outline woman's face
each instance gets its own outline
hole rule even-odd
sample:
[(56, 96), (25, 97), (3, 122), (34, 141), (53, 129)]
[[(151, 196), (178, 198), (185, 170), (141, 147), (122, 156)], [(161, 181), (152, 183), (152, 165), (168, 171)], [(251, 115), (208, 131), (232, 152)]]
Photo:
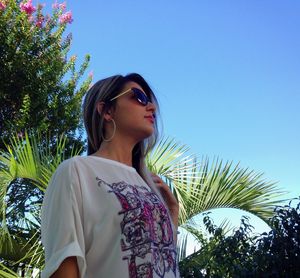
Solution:
[[(134, 96), (134, 93), (131, 91), (116, 99), (116, 104), (115, 108), (113, 112), (113, 118), (116, 124), (116, 133), (124, 138), (128, 137), (138, 142), (152, 135), (155, 128), (154, 124), (155, 120), (155, 112), (156, 108), (154, 104), (150, 102), (145, 106), (138, 102)], [(122, 90), (123, 92), (131, 88), (137, 88), (144, 92), (140, 85), (134, 82), (127, 82)]]

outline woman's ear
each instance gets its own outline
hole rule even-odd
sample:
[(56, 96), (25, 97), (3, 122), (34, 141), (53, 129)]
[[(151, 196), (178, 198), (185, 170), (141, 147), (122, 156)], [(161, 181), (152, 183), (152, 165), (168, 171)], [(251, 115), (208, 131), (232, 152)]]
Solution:
[(104, 112), (103, 117), (104, 115), (105, 120), (109, 121), (110, 119), (111, 121), (112, 117), (111, 109), (106, 109), (105, 104), (105, 102), (98, 102), (96, 106), (97, 110), (100, 116), (102, 112)]
[(96, 108), (97, 110), (99, 115), (101, 115), (102, 112), (104, 108), (105, 104), (105, 102), (99, 102), (96, 104)]

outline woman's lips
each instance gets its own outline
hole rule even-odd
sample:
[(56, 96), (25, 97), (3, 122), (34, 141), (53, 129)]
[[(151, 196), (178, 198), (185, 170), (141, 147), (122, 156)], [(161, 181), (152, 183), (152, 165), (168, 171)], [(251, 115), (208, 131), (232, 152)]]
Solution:
[(145, 116), (146, 120), (147, 119), (152, 123), (154, 123), (154, 117), (152, 116)]

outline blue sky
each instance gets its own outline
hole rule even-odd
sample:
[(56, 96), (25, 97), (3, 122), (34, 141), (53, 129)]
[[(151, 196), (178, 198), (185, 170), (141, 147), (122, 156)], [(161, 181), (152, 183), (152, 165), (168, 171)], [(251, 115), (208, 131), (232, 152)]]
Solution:
[[(111, 75), (137, 72), (143, 75), (153, 88), (160, 102), (164, 133), (191, 147), (192, 152), (212, 158), (217, 155), (221, 159), (233, 161), (258, 172), (264, 172), (266, 180), (278, 181), (278, 186), (290, 192), (286, 197), (290, 198), (299, 196), (300, 154), (300, 40), (299, 36), (300, 18), (300, 1), (257, 0), (247, 1), (204, 1), (194, 0), (186, 1), (170, 0), (160, 1), (156, 0), (150, 1), (117, 0), (101, 1), (91, 0), (81, 1), (69, 0), (67, 4), (67, 10), (73, 10), (74, 21), (67, 29), (74, 34), (71, 54), (77, 54), (80, 61), (86, 53), (92, 54), (89, 70), (94, 72), (94, 81)], [(47, 8), (51, 6), (51, 2), (47, 0)]]

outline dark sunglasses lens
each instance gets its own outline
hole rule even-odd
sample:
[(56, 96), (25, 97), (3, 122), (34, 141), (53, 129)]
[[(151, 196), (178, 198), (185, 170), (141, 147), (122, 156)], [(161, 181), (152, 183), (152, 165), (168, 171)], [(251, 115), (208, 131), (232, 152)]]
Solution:
[(140, 90), (136, 88), (132, 88), (132, 92), (133, 91), (135, 96), (138, 101), (139, 102), (143, 105), (145, 106), (149, 103), (147, 102), (150, 102), (149, 98), (145, 95), (145, 93)]

